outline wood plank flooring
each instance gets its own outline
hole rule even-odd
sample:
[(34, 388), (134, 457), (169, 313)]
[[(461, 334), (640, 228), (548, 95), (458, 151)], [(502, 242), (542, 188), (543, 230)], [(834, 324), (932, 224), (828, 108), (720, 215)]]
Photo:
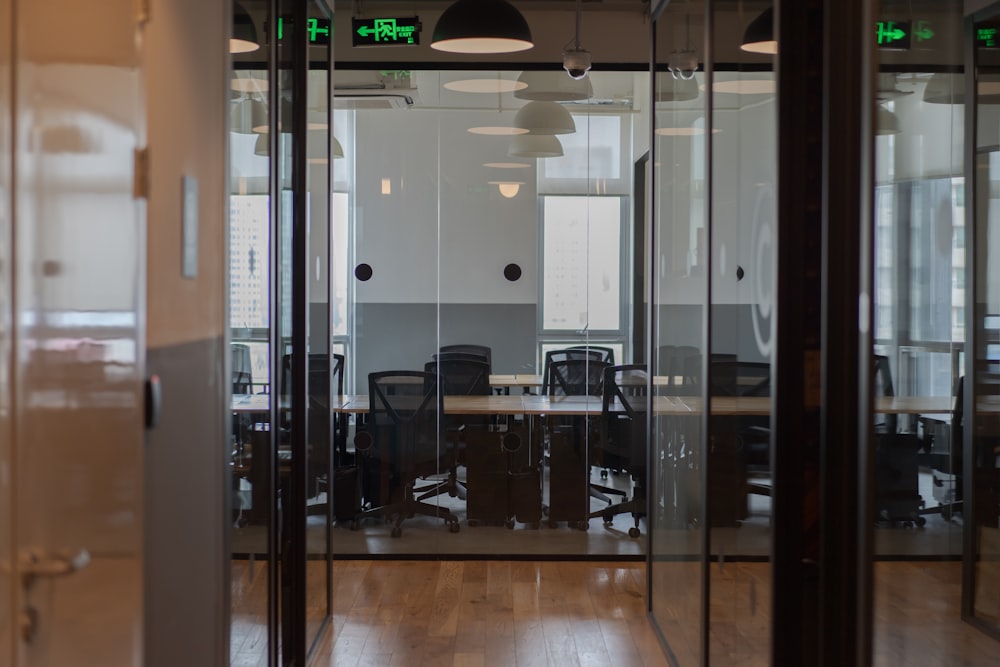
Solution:
[[(667, 664), (645, 612), (645, 563), (489, 561), (336, 561), (334, 565), (333, 620), (322, 635), (312, 665), (344, 667), (419, 665), (506, 667), (611, 665), (625, 667)], [(874, 661), (876, 667), (955, 665), (993, 667), (1000, 663), (1000, 644), (959, 619), (961, 564), (957, 562), (879, 562), (875, 564)], [(765, 563), (728, 563), (713, 575), (711, 648), (713, 664), (768, 666), (770, 627), (770, 566)], [(265, 565), (233, 560), (232, 665), (263, 666)], [(697, 665), (698, 607), (697, 589), (684, 582), (698, 579), (696, 563), (677, 563), (672, 596), (659, 592), (666, 632), (682, 665)]]
[(450, 666), (573, 666), (615, 665), (658, 666), (667, 664), (645, 617), (645, 586), (644, 563), (612, 564), (568, 562), (453, 561), (348, 561), (335, 564), (334, 621), (318, 648), (314, 665), (361, 666), (445, 665)]

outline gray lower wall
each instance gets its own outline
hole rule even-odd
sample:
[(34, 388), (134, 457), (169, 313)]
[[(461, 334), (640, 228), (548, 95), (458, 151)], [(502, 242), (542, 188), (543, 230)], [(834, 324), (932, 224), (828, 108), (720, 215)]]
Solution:
[(534, 373), (536, 366), (537, 317), (535, 304), (440, 304), (428, 303), (414, 304), (362, 303), (355, 306), (355, 335), (351, 352), (354, 356), (355, 384), (353, 391), (367, 394), (367, 377), (370, 372), (402, 369), (421, 370), (437, 349), (439, 337), (441, 345), (466, 343), (491, 346), (493, 371), (500, 373)]
[[(401, 369), (421, 370), (440, 344), (471, 343), (487, 345), (492, 348), (493, 370), (499, 373), (536, 373), (537, 339), (537, 307), (533, 304), (440, 304), (362, 303), (355, 307), (355, 335), (351, 352), (354, 356), (355, 384), (344, 387), (347, 393), (367, 393), (367, 377), (370, 372)], [(755, 343), (751, 305), (720, 304), (713, 307), (713, 352), (734, 353), (744, 361), (766, 361)], [(701, 346), (702, 307), (697, 305), (665, 305), (658, 308), (658, 344)], [(327, 329), (321, 323), (312, 327), (312, 347), (321, 350)]]
[(159, 425), (147, 431), (145, 459), (145, 666), (150, 667), (212, 667), (228, 663), (229, 641), (228, 615), (229, 597), (225, 458), (227, 451), (229, 410), (222, 378), (227, 349), (222, 339), (213, 339), (147, 350), (147, 372), (161, 377), (162, 407)]
[[(711, 344), (713, 353), (727, 353), (736, 354), (740, 360), (754, 362), (767, 360), (761, 353), (755, 340), (752, 306), (741, 304), (716, 304), (712, 311), (713, 318)], [(658, 305), (656, 314), (657, 338), (653, 345), (687, 345), (700, 348), (702, 344), (703, 316), (703, 306), (690, 304), (680, 305)], [(764, 322), (763, 326), (770, 327), (770, 322)]]

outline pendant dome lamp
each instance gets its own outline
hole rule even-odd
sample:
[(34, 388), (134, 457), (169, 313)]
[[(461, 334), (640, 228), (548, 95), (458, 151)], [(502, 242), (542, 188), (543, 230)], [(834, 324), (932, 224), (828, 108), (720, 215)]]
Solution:
[(555, 102), (543, 101), (530, 101), (517, 111), (514, 118), (514, 127), (535, 135), (547, 135), (568, 134), (576, 132), (575, 123), (570, 113), (562, 105)]
[(260, 44), (252, 17), (238, 2), (233, 2), (233, 27), (228, 50), (231, 54), (252, 52), (260, 49)]
[(508, 150), (508, 155), (513, 157), (536, 158), (561, 157), (564, 153), (561, 143), (555, 135), (538, 135), (526, 134), (512, 137)]
[(457, 0), (443, 12), (435, 26), (430, 47), (440, 51), (470, 54), (509, 53), (527, 50), (534, 46), (528, 24), (522, 14), (506, 0)]
[(882, 136), (899, 134), (901, 131), (899, 120), (897, 115), (878, 103), (876, 111), (876, 134)]
[(778, 44), (774, 36), (773, 15), (773, 6), (766, 9), (752, 21), (747, 27), (740, 47), (743, 51), (755, 53), (774, 55), (778, 53)]

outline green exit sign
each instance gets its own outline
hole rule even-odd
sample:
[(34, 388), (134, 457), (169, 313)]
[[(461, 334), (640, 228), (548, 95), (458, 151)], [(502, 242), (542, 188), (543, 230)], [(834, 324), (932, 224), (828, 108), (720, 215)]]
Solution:
[(996, 48), (1000, 47), (1000, 29), (994, 26), (987, 26), (981, 25), (976, 28), (976, 33), (975, 37), (977, 47), (982, 48)]
[(414, 45), (419, 44), (419, 35), (421, 27), (418, 17), (408, 17), (402, 18), (397, 17), (393, 18), (352, 18), (352, 30), (353, 46), (375, 46)]
[(911, 25), (909, 21), (878, 21), (876, 24), (876, 36), (877, 44), (881, 49), (900, 50), (910, 49), (911, 35), (910, 29)]
[[(331, 30), (331, 20), (322, 18), (308, 18), (306, 25), (308, 40), (310, 45), (328, 45), (330, 42)], [(290, 35), (294, 27), (291, 19), (287, 17), (279, 17), (277, 25), (277, 36), (279, 43)]]

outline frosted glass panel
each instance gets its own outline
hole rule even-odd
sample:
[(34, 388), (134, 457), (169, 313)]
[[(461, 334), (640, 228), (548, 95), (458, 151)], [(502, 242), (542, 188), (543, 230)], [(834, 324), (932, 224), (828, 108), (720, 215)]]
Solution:
[(547, 330), (614, 330), (620, 327), (621, 238), (621, 203), (619, 198), (577, 197), (545, 197), (543, 207), (543, 261), (544, 265), (543, 312), (543, 328)]

